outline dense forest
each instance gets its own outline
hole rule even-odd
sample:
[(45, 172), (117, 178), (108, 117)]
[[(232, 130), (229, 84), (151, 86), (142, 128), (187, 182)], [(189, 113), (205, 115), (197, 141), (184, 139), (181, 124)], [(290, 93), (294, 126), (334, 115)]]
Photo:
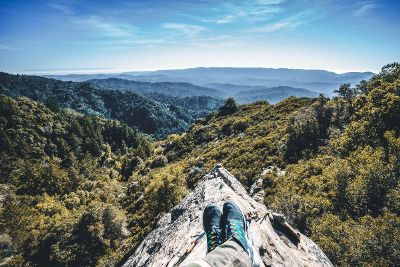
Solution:
[(273, 104), (281, 101), (288, 97), (292, 96), (299, 97), (308, 97), (310, 98), (318, 96), (318, 93), (305, 89), (301, 88), (297, 88), (285, 86), (280, 86), (268, 88), (264, 87), (259, 87), (253, 86), (247, 88), (255, 88), (245, 91), (239, 91), (234, 97), (240, 103), (252, 103), (258, 101), (266, 100), (270, 103)]
[[(400, 63), (386, 65), (379, 74), (354, 86), (345, 83), (337, 89), (337, 97), (298, 98), (290, 97), (274, 105), (261, 101), (251, 104), (239, 105), (231, 98), (217, 111), (194, 124), (184, 133), (169, 135), (165, 140), (153, 141), (125, 124), (100, 117), (80, 114), (67, 109), (55, 109), (28, 98), (0, 96), (0, 144), (1, 148), (0, 213), (0, 235), (1, 259), (11, 266), (31, 265), (36, 266), (102, 266), (117, 265), (138, 245), (143, 236), (153, 228), (160, 215), (177, 204), (216, 163), (220, 162), (248, 188), (257, 181), (265, 192), (265, 204), (271, 209), (283, 212), (294, 226), (314, 240), (337, 266), (396, 266), (400, 260), (400, 182)], [(262, 170), (270, 165), (273, 171), (265, 174)]]
[(220, 106), (221, 101), (208, 97), (190, 97), (182, 98), (176, 97), (176, 104), (172, 103), (171, 97), (158, 95), (151, 98), (141, 96), (132, 92), (107, 89), (87, 82), (66, 82), (37, 76), (21, 75), (13, 75), (0, 72), (0, 93), (11, 96), (25, 96), (38, 101), (44, 102), (49, 107), (54, 110), (61, 108), (67, 108), (91, 115), (97, 115), (122, 121), (132, 127), (136, 127), (140, 130), (157, 138), (161, 138), (172, 133), (183, 132), (192, 123), (197, 119), (207, 114), (210, 110), (214, 110)]
[(117, 121), (82, 114), (67, 110), (52, 111), (43, 104), (24, 98), (11, 98), (0, 94), (0, 134), (1, 160), (0, 197), (1, 201), (0, 218), (0, 235), (1, 259), (15, 255), (9, 264), (18, 266), (29, 264), (44, 266), (79, 265), (83, 266), (94, 265), (107, 250), (118, 246), (129, 233), (126, 223), (126, 213), (119, 202), (121, 196), (125, 191), (124, 185), (134, 167), (151, 154), (151, 145), (148, 139), (131, 128)]
[(101, 86), (108, 88), (112, 88), (118, 90), (123, 90), (145, 95), (147, 94), (156, 92), (160, 94), (173, 96), (178, 97), (205, 96), (209, 96), (215, 98), (224, 98), (224, 93), (216, 89), (199, 86), (193, 84), (180, 82), (157, 82), (153, 83), (149, 82), (143, 82), (124, 79), (116, 78), (109, 78), (107, 79), (98, 79), (88, 80), (88, 82)]
[(172, 110), (179, 114), (179, 117), (184, 117), (186, 112), (190, 113), (185, 116), (191, 115), (185, 120), (193, 122), (192, 118), (198, 118), (206, 116), (211, 111), (217, 110), (223, 103), (222, 96), (222, 92), (218, 92), (217, 90), (193, 85), (188, 83), (184, 83), (160, 82), (156, 83), (144, 82), (139, 82), (114, 78), (109, 78), (107, 79), (99, 79), (89, 80), (88, 82), (106, 89), (132, 92), (166, 105)]

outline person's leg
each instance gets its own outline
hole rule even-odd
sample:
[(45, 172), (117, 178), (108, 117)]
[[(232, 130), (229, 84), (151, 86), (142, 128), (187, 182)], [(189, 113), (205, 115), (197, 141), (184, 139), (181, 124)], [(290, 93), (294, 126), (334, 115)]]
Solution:
[(239, 267), (246, 267), (259, 266), (254, 254), (254, 249), (251, 238), (249, 238), (249, 229), (244, 215), (240, 209), (235, 203), (228, 201), (223, 205), (223, 215), (215, 205), (211, 205), (207, 206), (203, 214), (203, 226), (205, 230), (207, 238), (207, 254), (205, 257), (198, 261), (185, 266), (186, 267), (220, 267), (224, 266)]
[(203, 260), (199, 260), (188, 264), (182, 267), (211, 267), (208, 263)]
[(203, 260), (213, 267), (225, 266), (246, 267), (250, 267), (252, 266), (247, 252), (233, 239), (230, 239), (224, 243), (211, 252), (207, 254), (207, 255)]
[(184, 266), (187, 267), (247, 267), (251, 267), (250, 259), (247, 252), (233, 239), (226, 240), (226, 242), (219, 246), (209, 253), (202, 259), (189, 264)]

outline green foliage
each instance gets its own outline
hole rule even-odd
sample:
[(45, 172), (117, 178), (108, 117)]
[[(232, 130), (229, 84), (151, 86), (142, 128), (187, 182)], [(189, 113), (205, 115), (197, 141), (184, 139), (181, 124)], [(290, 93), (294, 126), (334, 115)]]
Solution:
[(369, 215), (361, 217), (356, 220), (351, 219), (343, 221), (337, 215), (329, 214), (315, 220), (311, 226), (313, 234), (312, 238), (323, 248), (329, 258), (339, 266), (396, 266), (400, 257), (400, 217), (396, 214), (386, 212), (378, 217), (373, 217)]
[(319, 146), (324, 145), (325, 140), (328, 138), (328, 128), (330, 124), (332, 113), (330, 108), (325, 106), (326, 100), (320, 97), (319, 100), (307, 107), (301, 108), (291, 116), (290, 115), (286, 132), (287, 136), (286, 145), (285, 160), (290, 163), (296, 162), (302, 158), (308, 158), (315, 154), (316, 151)]
[(135, 167), (135, 160), (148, 158), (151, 153), (151, 145), (149, 140), (135, 130), (119, 122), (93, 116), (88, 116), (65, 110), (52, 111), (42, 104), (25, 98), (12, 98), (0, 95), (0, 142), (2, 146), (0, 165), (1, 176), (0, 181), (0, 233), (1, 259), (6, 259), (8, 265), (67, 266), (95, 266), (99, 261), (112, 266), (122, 256), (124, 241), (130, 234), (125, 210), (120, 201), (125, 189), (123, 175), (130, 176)]
[(159, 155), (155, 157), (150, 164), (150, 167), (153, 168), (163, 167), (168, 163), (168, 159), (163, 155)]
[(219, 110), (218, 114), (222, 116), (228, 115), (234, 113), (237, 109), (237, 105), (235, 99), (231, 97), (229, 97), (224, 103), (224, 105), (219, 108)]
[(342, 266), (376, 265), (387, 266), (395, 266), (400, 259), (398, 222), (399, 207), (396, 203), (399, 199), (400, 154), (399, 123), (398, 113), (400, 92), (398, 88), (400, 80), (399, 64), (384, 67), (382, 72), (363, 84), (363, 94), (345, 99), (346, 105), (354, 107), (354, 113), (350, 116), (344, 113), (340, 114), (348, 120), (344, 128), (335, 120), (339, 108), (336, 104), (328, 131), (335, 125), (339, 131), (329, 142), (327, 146), (319, 146), (317, 157), (305, 157), (296, 164), (288, 166), (287, 175), (273, 178), (273, 188), (267, 189), (267, 202), (271, 207), (284, 211), (296, 226), (311, 236), (324, 250), (335, 264)]
[(52, 160), (45, 163), (39, 162), (27, 162), (23, 161), (18, 164), (19, 168), (13, 171), (10, 175), (10, 179), (14, 185), (18, 188), (17, 193), (27, 195), (40, 195), (44, 193), (51, 195), (63, 195), (71, 191), (75, 190), (78, 184), (78, 177), (74, 175), (69, 175), (67, 170), (63, 169), (56, 161)]
[(186, 195), (186, 182), (179, 171), (174, 170), (169, 173), (165, 174), (159, 174), (153, 177), (152, 178), (150, 183), (147, 187), (144, 196), (146, 199), (145, 211), (149, 212), (152, 215), (149, 217), (155, 217), (162, 212), (168, 211), (175, 205), (179, 203), (182, 198)]
[(350, 83), (345, 83), (340, 86), (339, 89), (334, 91), (336, 93), (341, 97), (343, 98), (350, 103), (354, 99), (356, 95), (356, 91), (353, 89), (351, 87)]

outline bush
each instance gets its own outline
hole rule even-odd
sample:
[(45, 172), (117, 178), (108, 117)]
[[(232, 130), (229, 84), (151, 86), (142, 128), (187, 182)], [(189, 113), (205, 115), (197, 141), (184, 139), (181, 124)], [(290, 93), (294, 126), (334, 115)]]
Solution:
[(233, 113), (237, 111), (238, 109), (235, 99), (231, 97), (229, 97), (224, 103), (224, 105), (219, 108), (218, 114), (221, 116), (225, 116)]
[(12, 255), (13, 250), (12, 241), (11, 237), (7, 234), (0, 234), (0, 260), (1, 260)]
[(150, 168), (154, 168), (163, 167), (168, 163), (168, 159), (163, 155), (159, 155), (155, 157), (150, 164)]

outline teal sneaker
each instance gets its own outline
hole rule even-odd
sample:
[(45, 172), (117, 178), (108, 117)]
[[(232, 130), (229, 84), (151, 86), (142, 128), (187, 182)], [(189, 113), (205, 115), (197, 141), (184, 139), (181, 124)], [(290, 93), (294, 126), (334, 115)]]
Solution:
[(238, 206), (234, 202), (230, 201), (223, 204), (223, 214), (221, 218), (222, 238), (222, 242), (224, 242), (231, 238), (237, 242), (247, 253), (253, 266), (259, 266), (259, 263), (255, 255), (255, 251), (250, 233), (248, 229), (248, 224), (246, 220), (244, 215)]
[(222, 244), (220, 224), (220, 222), (222, 214), (221, 210), (215, 205), (208, 205), (205, 209), (203, 213), (203, 227), (207, 237), (207, 253), (211, 252), (213, 250), (218, 246)]

